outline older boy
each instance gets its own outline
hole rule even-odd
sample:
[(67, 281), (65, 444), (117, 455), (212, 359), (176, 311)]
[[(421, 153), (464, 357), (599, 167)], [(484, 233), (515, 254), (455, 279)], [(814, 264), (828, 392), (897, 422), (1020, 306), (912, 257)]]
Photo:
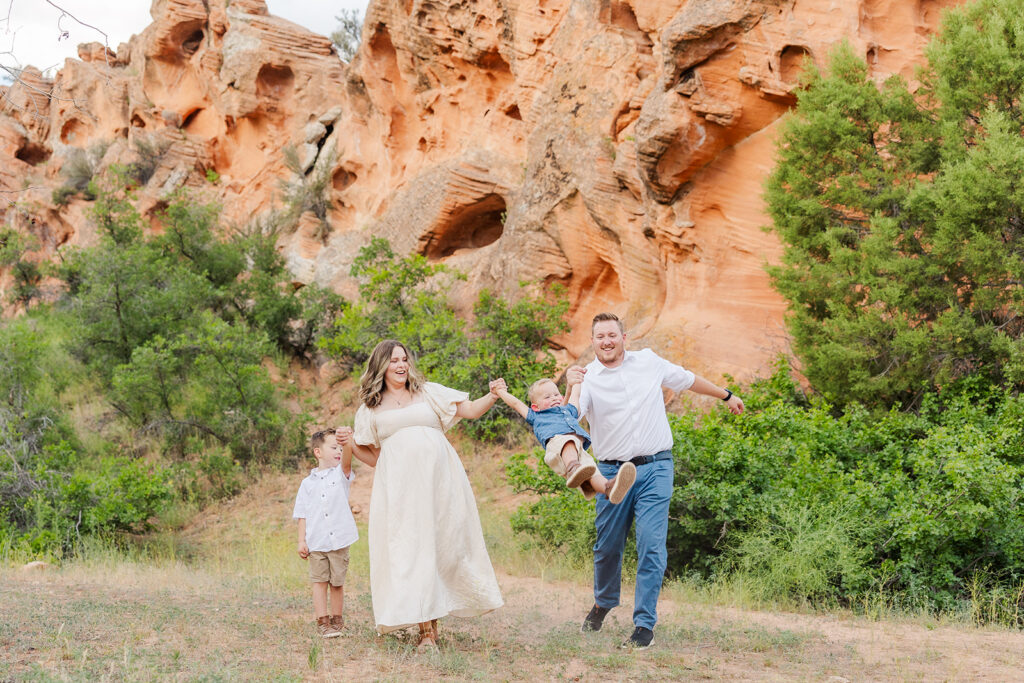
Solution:
[[(351, 451), (340, 445), (333, 430), (321, 430), (311, 436), (311, 447), (318, 464), (301, 483), (295, 502), (293, 517), (298, 520), (298, 553), (301, 558), (309, 560), (315, 616), (318, 633), (324, 638), (339, 637), (344, 624), (343, 615), (344, 584), (349, 560), (348, 547), (358, 539), (357, 528), (349, 506), (348, 495), (353, 477), (351, 467)], [(328, 594), (330, 598), (330, 613), (328, 609)]]
[(636, 469), (631, 464), (618, 470), (616, 476), (609, 480), (598, 471), (595, 461), (586, 451), (590, 444), (590, 437), (578, 422), (580, 385), (571, 386), (568, 401), (564, 400), (555, 383), (547, 378), (538, 380), (530, 386), (526, 397), (532, 402), (529, 408), (516, 397), (508, 392), (505, 380), (500, 378), (490, 383), (491, 391), (525, 419), (533, 428), (534, 435), (545, 449), (544, 462), (560, 476), (566, 479), (566, 486), (579, 489), (588, 500), (600, 493), (605, 494), (610, 504), (616, 505), (623, 500), (635, 481)]

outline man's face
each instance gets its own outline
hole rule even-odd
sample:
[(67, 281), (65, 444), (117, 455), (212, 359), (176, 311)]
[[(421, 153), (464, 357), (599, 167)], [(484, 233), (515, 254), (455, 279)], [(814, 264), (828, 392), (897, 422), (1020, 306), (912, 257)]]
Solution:
[(606, 366), (614, 367), (620, 364), (624, 357), (624, 348), (625, 336), (620, 330), (618, 323), (613, 320), (597, 322), (593, 327), (592, 338), (592, 344), (597, 359)]

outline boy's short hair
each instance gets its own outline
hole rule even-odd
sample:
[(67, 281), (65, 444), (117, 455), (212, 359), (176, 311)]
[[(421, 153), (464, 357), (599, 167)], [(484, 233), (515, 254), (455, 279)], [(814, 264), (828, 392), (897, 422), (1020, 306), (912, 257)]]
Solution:
[(317, 449), (322, 447), (328, 435), (334, 433), (335, 429), (325, 429), (315, 432), (311, 435), (310, 442), (311, 449)]
[(545, 384), (550, 383), (555, 385), (557, 390), (557, 384), (551, 379), (547, 378), (543, 378), (532, 383), (527, 392), (527, 398), (531, 404), (535, 402), (534, 397), (539, 387)]
[(615, 321), (620, 329), (620, 333), (624, 335), (625, 334), (624, 323), (618, 316), (610, 312), (603, 312), (594, 316), (592, 323), (592, 336), (594, 328), (598, 323), (608, 321)]

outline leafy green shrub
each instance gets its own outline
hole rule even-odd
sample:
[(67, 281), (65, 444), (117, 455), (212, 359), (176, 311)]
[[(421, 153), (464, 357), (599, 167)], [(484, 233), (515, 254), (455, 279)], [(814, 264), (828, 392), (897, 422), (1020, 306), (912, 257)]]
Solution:
[(897, 76), (878, 89), (863, 61), (846, 44), (833, 53), (827, 74), (812, 71), (778, 142), (778, 162), (770, 178), (766, 198), (774, 226), (785, 245), (784, 264), (770, 269), (776, 288), (790, 303), (789, 327), (805, 373), (813, 386), (837, 406), (852, 401), (885, 408), (896, 403), (916, 408), (927, 393), (975, 375), (1020, 390), (1024, 385), (1024, 235), (1019, 220), (1024, 207), (1019, 170), (1024, 161), (1024, 137), (1020, 135), (1021, 103), (1016, 86), (1024, 65), (1015, 28), (1023, 6), (1020, 0), (980, 0), (950, 14), (926, 52), (929, 61), (914, 94)]
[(233, 455), (243, 461), (264, 458), (278, 445), (289, 425), (289, 416), (279, 403), (274, 386), (261, 362), (273, 350), (266, 338), (251, 332), (243, 325), (231, 325), (205, 312), (196, 321), (195, 327), (169, 340), (159, 336), (135, 349), (129, 362), (118, 366), (113, 372), (111, 398), (120, 411), (142, 430), (163, 434), (175, 450), (184, 455), (185, 438), (197, 434), (205, 435), (230, 448)]
[(587, 500), (576, 490), (565, 487), (565, 480), (557, 475), (543, 461), (543, 451), (539, 448), (513, 455), (505, 466), (509, 484), (516, 493), (531, 492), (539, 495), (538, 500), (522, 505), (510, 518), (511, 527), (515, 532), (528, 534), (545, 547), (561, 549), (570, 557), (576, 560), (584, 560), (591, 556), (596, 534), (594, 523), (595, 511), (593, 502)]
[(10, 228), (0, 228), (0, 267), (10, 267), (14, 280), (13, 287), (10, 293), (11, 302), (22, 304), (27, 307), (36, 298), (41, 294), (40, 284), (42, 280), (42, 271), (37, 263), (26, 259), (25, 255), (34, 247), (31, 239)]

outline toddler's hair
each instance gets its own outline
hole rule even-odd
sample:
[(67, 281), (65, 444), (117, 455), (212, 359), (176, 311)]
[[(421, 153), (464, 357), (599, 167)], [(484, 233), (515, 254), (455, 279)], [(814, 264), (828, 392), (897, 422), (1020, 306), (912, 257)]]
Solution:
[(531, 404), (535, 402), (534, 397), (541, 386), (548, 383), (555, 384), (557, 390), (557, 384), (552, 380), (548, 378), (543, 378), (534, 382), (529, 388), (527, 394), (527, 399)]

